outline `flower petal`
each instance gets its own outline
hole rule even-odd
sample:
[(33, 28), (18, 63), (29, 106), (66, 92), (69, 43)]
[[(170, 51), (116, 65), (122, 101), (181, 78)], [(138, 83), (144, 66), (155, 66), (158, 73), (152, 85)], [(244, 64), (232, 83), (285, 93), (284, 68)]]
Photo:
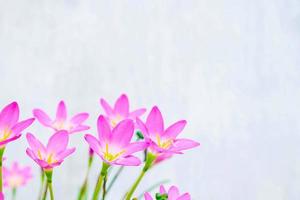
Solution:
[(51, 136), (48, 142), (47, 147), (47, 153), (54, 153), (56, 154), (61, 152), (65, 150), (68, 144), (69, 139), (68, 132), (63, 130), (56, 132), (55, 134)]
[(100, 102), (100, 103), (106, 114), (107, 115), (109, 116), (113, 115), (113, 110), (109, 104), (103, 99), (101, 97)]
[(141, 163), (140, 159), (134, 156), (125, 156), (127, 157), (123, 157), (119, 159), (118, 159), (113, 163), (117, 165), (130, 166), (137, 166), (141, 164)]
[(35, 119), (33, 118), (32, 118), (19, 122), (13, 126), (12, 130), (14, 134), (17, 134), (21, 132), (28, 127), (33, 123)]
[(98, 134), (99, 140), (104, 143), (105, 143), (110, 140), (111, 136), (111, 130), (109, 125), (107, 121), (104, 117), (103, 115), (100, 115), (97, 122)]
[(164, 124), (162, 116), (160, 111), (157, 106), (154, 106), (151, 111), (147, 118), (146, 123), (146, 124), (147, 129), (148, 127), (149, 135), (153, 135), (159, 134), (161, 137), (161, 135), (163, 132), (164, 128)]
[(175, 139), (179, 133), (183, 130), (186, 124), (186, 120), (183, 120), (179, 121), (175, 123), (167, 128), (163, 135), (164, 138), (168, 138)]
[(122, 121), (112, 130), (112, 134), (111, 143), (114, 144), (115, 144), (120, 147), (123, 147), (129, 144), (133, 135), (134, 130), (134, 126), (133, 121), (129, 119), (126, 119)]
[(21, 137), (21, 134), (18, 134), (10, 138), (0, 142), (0, 147), (1, 147), (7, 144), (8, 143), (13, 141)]
[(99, 155), (102, 155), (101, 151), (100, 153), (101, 147), (100, 142), (92, 135), (88, 134), (87, 133), (84, 137), (87, 142), (88, 142), (89, 146), (93, 151)]
[(39, 109), (34, 109), (33, 112), (34, 117), (42, 124), (45, 126), (50, 127), (52, 123), (52, 121), (48, 115), (43, 111)]
[(148, 143), (146, 142), (134, 142), (130, 144), (126, 147), (126, 151), (124, 155), (130, 155), (136, 152), (141, 151), (147, 148), (148, 147)]
[(115, 114), (119, 114), (123, 116), (127, 117), (129, 113), (129, 102), (127, 96), (124, 94), (122, 94), (117, 100), (115, 104), (114, 109)]
[(145, 200), (153, 200), (153, 199), (149, 193), (147, 191), (144, 195)]
[(56, 120), (59, 121), (65, 121), (67, 117), (67, 113), (66, 106), (64, 102), (65, 101), (60, 101), (57, 107), (56, 116)]
[(69, 132), (71, 134), (77, 132), (85, 131), (86, 130), (90, 129), (90, 127), (85, 125), (80, 125), (76, 127), (71, 129)]
[(27, 140), (29, 145), (33, 152), (35, 152), (42, 151), (40, 152), (44, 154), (46, 151), (46, 149), (44, 145), (37, 139), (36, 139), (34, 135), (30, 133), (28, 133), (26, 134), (26, 138)]
[(19, 118), (19, 107), (17, 103), (18, 102), (13, 102), (3, 108), (0, 114), (0, 124), (1, 128), (3, 126), (11, 128), (18, 120)]
[(163, 185), (161, 185), (160, 188), (159, 192), (160, 190), (160, 194), (167, 194), (167, 193)]
[(179, 191), (177, 187), (173, 186), (169, 189), (168, 194), (168, 199), (177, 199), (177, 198), (179, 195)]
[(137, 129), (139, 129), (142, 133), (144, 137), (149, 138), (149, 135), (148, 130), (145, 124), (138, 118), (136, 118)]
[(74, 152), (76, 148), (69, 148), (71, 149), (66, 149), (66, 150), (58, 154), (56, 157), (58, 160), (63, 160), (68, 156)]
[(84, 122), (89, 116), (89, 114), (87, 113), (80, 113), (76, 115), (71, 118), (70, 122), (73, 124), (80, 124)]
[(189, 193), (186, 193), (177, 198), (177, 200), (190, 200), (191, 198)]
[(144, 108), (140, 108), (142, 109), (138, 109), (134, 111), (130, 112), (129, 117), (134, 120), (138, 117), (139, 117), (145, 113), (146, 111), (146, 109)]
[(184, 150), (190, 149), (196, 147), (200, 145), (201, 144), (197, 142), (189, 139), (176, 139), (173, 144), (173, 146), (169, 149), (172, 151), (176, 151), (178, 152)]

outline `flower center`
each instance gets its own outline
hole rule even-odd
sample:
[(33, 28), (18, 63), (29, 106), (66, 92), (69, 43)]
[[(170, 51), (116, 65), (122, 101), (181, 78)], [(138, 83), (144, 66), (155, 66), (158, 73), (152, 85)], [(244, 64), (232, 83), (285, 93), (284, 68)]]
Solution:
[(9, 139), (10, 134), (11, 136), (12, 130), (8, 128), (4, 128), (2, 131), (1, 138), (0, 136), (0, 141), (3, 141), (7, 139), (8, 137)]
[(121, 155), (125, 153), (125, 150), (123, 150), (119, 152), (114, 154), (109, 152), (108, 144), (106, 142), (106, 145), (104, 155), (104, 159), (110, 162), (115, 160), (121, 156)]
[(157, 134), (156, 135), (157, 144), (160, 148), (167, 149), (173, 144), (173, 140), (172, 139), (166, 140), (161, 140), (160, 136)]
[(57, 122), (53, 123), (53, 127), (57, 130), (65, 130), (69, 131), (73, 128), (72, 124), (64, 121), (55, 121)]
[(111, 124), (111, 125), (113, 128), (117, 126), (116, 125), (124, 118), (120, 115), (116, 115), (115, 117), (110, 120)]
[(14, 174), (9, 178), (8, 182), (10, 187), (15, 188), (13, 187), (18, 187), (22, 184), (23, 180), (22, 177), (16, 174)]
[(54, 158), (54, 154), (52, 153), (51, 152), (48, 156), (46, 161), (50, 164), (57, 162), (58, 161)]

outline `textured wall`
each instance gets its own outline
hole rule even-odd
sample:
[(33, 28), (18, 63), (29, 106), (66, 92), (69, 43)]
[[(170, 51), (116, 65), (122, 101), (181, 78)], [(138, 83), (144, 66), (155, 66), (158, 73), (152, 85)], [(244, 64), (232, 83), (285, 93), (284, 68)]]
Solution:
[[(155, 181), (152, 177), (169, 178), (184, 191), (190, 191), (194, 200), (300, 200), (300, 134), (299, 112), (300, 104), (299, 77), (300, 73), (299, 60), (300, 4), (298, 0), (153, 0), (149, 1), (137, 0), (126, 1), (86, 0), (41, 0), (15, 1), (0, 0), (0, 75), (1, 107), (14, 99), (20, 103), (23, 118), (30, 116), (32, 107), (41, 107), (53, 113), (59, 99), (63, 99), (67, 102), (70, 112), (87, 111), (92, 114), (88, 124), (95, 125), (97, 115), (101, 112), (98, 100), (102, 96), (112, 101), (122, 92), (127, 92), (134, 107), (159, 105), (168, 124), (182, 118), (187, 119), (189, 123), (182, 136), (193, 138), (201, 142), (201, 147), (178, 156), (153, 170), (145, 179), (141, 186), (141, 190)], [(87, 153), (87, 146), (83, 140), (83, 133), (72, 136), (72, 145), (77, 147), (77, 152), (55, 171), (54, 179), (57, 199), (74, 199), (85, 172)], [(38, 188), (38, 168), (25, 154), (26, 141), (24, 137), (7, 147), (8, 164), (13, 157), (34, 166), (35, 176), (34, 183), (19, 192), (19, 199), (35, 199)], [(121, 177), (122, 181), (115, 186), (116, 194), (110, 194), (110, 199), (117, 200), (132, 182), (137, 172), (129, 167)], [(50, 132), (37, 123), (29, 129), (45, 141), (49, 136)], [(94, 165), (93, 171), (94, 179), (99, 168)], [(90, 132), (95, 133), (95, 127)]]

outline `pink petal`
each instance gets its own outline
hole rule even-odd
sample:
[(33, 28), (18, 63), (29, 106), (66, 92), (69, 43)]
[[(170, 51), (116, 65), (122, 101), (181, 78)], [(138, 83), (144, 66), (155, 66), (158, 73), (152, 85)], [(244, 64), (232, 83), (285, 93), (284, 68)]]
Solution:
[(56, 153), (60, 153), (60, 152), (65, 150), (68, 144), (69, 136), (67, 131), (62, 130), (57, 132), (53, 135), (50, 138), (47, 145), (47, 152)]
[(141, 163), (140, 159), (134, 156), (127, 156), (116, 160), (114, 164), (118, 165), (129, 166), (137, 166), (141, 164)]
[(56, 120), (61, 121), (65, 121), (67, 117), (67, 113), (66, 108), (64, 101), (60, 101), (57, 108), (56, 116)]
[(168, 199), (175, 199), (173, 200), (177, 199), (177, 198), (179, 195), (179, 191), (177, 187), (173, 186), (169, 189), (168, 194)]
[(136, 152), (145, 150), (148, 146), (148, 143), (144, 142), (135, 142), (130, 144), (126, 147), (126, 151), (124, 155), (130, 155)]
[(126, 119), (122, 121), (112, 130), (112, 136), (111, 143), (118, 145), (119, 147), (123, 147), (129, 144), (133, 135), (134, 129), (134, 125), (133, 121), (129, 119)]
[(186, 193), (177, 198), (177, 200), (191, 200), (190, 194), (188, 193)]
[(161, 185), (160, 188), (160, 194), (166, 194), (167, 193), (163, 185)]
[(127, 96), (124, 94), (120, 96), (117, 100), (115, 104), (114, 109), (115, 114), (119, 114), (123, 116), (127, 117), (129, 113), (129, 104)]
[(138, 129), (141, 131), (144, 136), (144, 137), (149, 138), (149, 135), (148, 130), (144, 123), (138, 118), (136, 118), (137, 128)]
[(70, 121), (72, 122), (70, 123), (76, 124), (80, 124), (84, 122), (89, 116), (89, 114), (87, 113), (80, 113), (72, 117)]
[(168, 138), (175, 139), (179, 133), (183, 130), (186, 124), (186, 121), (184, 120), (180, 120), (182, 121), (179, 121), (175, 123), (169, 127), (167, 129), (164, 133), (163, 136), (164, 138)]
[(72, 149), (67, 149), (64, 151), (58, 154), (57, 157), (58, 160), (63, 160), (68, 156), (74, 152), (76, 148), (70, 148)]
[(72, 133), (84, 131), (90, 129), (90, 127), (85, 125), (80, 125), (70, 130), (69, 133), (72, 134)]
[(19, 135), (16, 135), (10, 138), (0, 142), (0, 147), (1, 147), (7, 144), (8, 143), (13, 141), (21, 137), (21, 134), (17, 134)]
[(93, 151), (99, 155), (102, 155), (101, 151), (100, 153), (101, 147), (101, 146), (98, 140), (93, 136), (89, 134), (86, 134), (84, 137), (87, 142), (88, 142), (89, 146)]
[(48, 115), (43, 111), (39, 109), (34, 109), (33, 112), (34, 117), (37, 118), (38, 121), (45, 126), (50, 127), (52, 123), (52, 121)]
[(15, 133), (13, 134), (17, 134), (21, 132), (28, 127), (33, 123), (35, 119), (33, 118), (32, 118), (19, 122), (13, 126), (12, 131)]
[(138, 117), (139, 117), (145, 113), (146, 111), (146, 109), (142, 108), (143, 109), (139, 109), (134, 111), (129, 114), (129, 117), (134, 120)]
[(158, 107), (154, 106), (151, 111), (147, 118), (146, 122), (146, 126), (148, 129), (150, 135), (155, 134), (153, 135), (159, 134), (160, 136), (163, 132), (164, 128), (164, 124), (162, 116), (160, 110), (159, 111)]
[(19, 117), (19, 108), (17, 103), (16, 102), (12, 102), (12, 103), (8, 105), (3, 108), (0, 114), (0, 126), (3, 126), (11, 128), (11, 126), (12, 126), (18, 121)]
[(44, 154), (46, 151), (46, 149), (44, 145), (37, 139), (36, 139), (34, 135), (30, 133), (27, 133), (26, 136), (26, 138), (30, 147), (32, 150), (32, 151), (36, 152), (40, 151)]
[(27, 148), (26, 151), (27, 155), (34, 160), (38, 159), (37, 158), (35, 154), (31, 149)]
[(110, 140), (111, 134), (111, 130), (109, 125), (106, 119), (105, 119), (103, 115), (100, 115), (98, 119), (97, 125), (98, 131), (99, 141), (100, 139), (101, 143), (103, 142), (105, 143)]
[(197, 142), (189, 139), (176, 139), (173, 144), (173, 147), (169, 150), (174, 151), (180, 151), (190, 149), (196, 147), (200, 145), (201, 144)]
[(106, 113), (106, 115), (110, 116), (113, 115), (113, 110), (109, 104), (103, 99), (101, 97), (100, 102), (100, 103), (102, 107)]
[(153, 199), (149, 193), (147, 191), (144, 195), (145, 200), (153, 200)]

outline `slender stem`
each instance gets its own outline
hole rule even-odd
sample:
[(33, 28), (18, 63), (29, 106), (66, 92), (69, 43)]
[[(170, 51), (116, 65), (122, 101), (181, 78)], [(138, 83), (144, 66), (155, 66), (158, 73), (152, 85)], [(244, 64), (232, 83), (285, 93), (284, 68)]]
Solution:
[(83, 183), (80, 189), (77, 200), (81, 200), (87, 195), (88, 185), (88, 179), (89, 175), (93, 160), (93, 155), (95, 154), (91, 153), (91, 149), (89, 150), (90, 154), (89, 152), (88, 166), (85, 178)]
[(107, 193), (106, 190), (107, 176), (108, 175), (105, 175), (103, 185), (103, 191), (102, 196), (102, 200), (105, 200), (106, 194)]
[(12, 188), (12, 200), (15, 200), (16, 198), (16, 194), (17, 190), (14, 186), (14, 188)]
[(52, 182), (47, 182), (48, 187), (49, 189), (50, 195), (50, 199), (53, 200), (54, 200), (54, 195), (52, 186)]
[(114, 176), (111, 180), (109, 185), (108, 185), (106, 193), (108, 193), (112, 187), (119, 176), (124, 169), (124, 166), (121, 166), (118, 170)]
[(40, 200), (42, 197), (45, 185), (46, 185), (44, 182), (45, 178), (45, 174), (44, 173), (43, 168), (40, 168), (41, 172), (40, 170), (40, 183), (41, 181), (39, 195), (38, 196), (38, 200)]
[(3, 157), (4, 152), (5, 148), (6, 147), (2, 147), (0, 150), (0, 191), (2, 194), (3, 190), (3, 182), (2, 184), (3, 180), (1, 179), (3, 179), (2, 175), (2, 171)]
[(47, 184), (44, 184), (44, 190), (42, 200), (46, 200), (47, 196), (48, 188)]
[(103, 163), (102, 168), (100, 174), (99, 174), (97, 182), (94, 190), (93, 197), (92, 199), (94, 200), (98, 200), (99, 199), (99, 195), (103, 181), (104, 177), (107, 175), (107, 171), (110, 166), (110, 165), (104, 162)]
[(138, 177), (127, 194), (126, 195), (126, 200), (131, 200), (131, 198), (137, 187), (140, 183), (145, 174), (152, 166), (152, 165), (156, 158), (156, 155), (155, 155), (151, 153), (147, 153), (145, 164), (143, 169)]

